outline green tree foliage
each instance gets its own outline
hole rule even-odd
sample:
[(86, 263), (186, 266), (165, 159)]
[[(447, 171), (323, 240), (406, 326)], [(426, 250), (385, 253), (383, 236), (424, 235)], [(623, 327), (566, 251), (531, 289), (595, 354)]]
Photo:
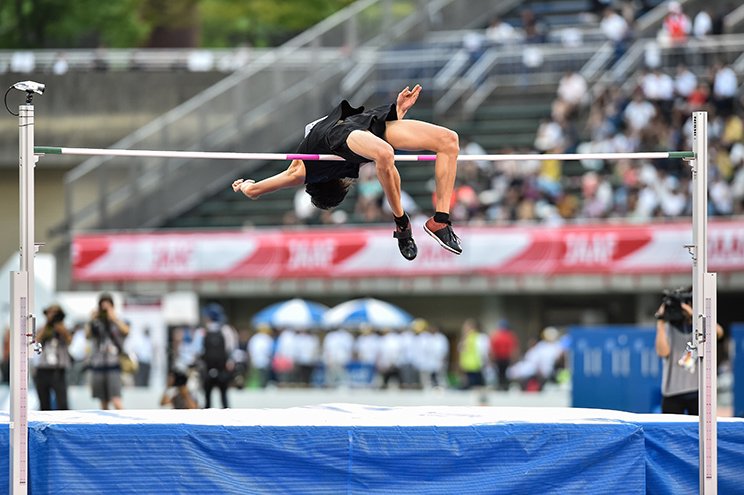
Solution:
[(337, 11), (351, 4), (354, 0), (249, 0), (238, 2), (231, 0), (201, 0), (202, 30), (202, 45), (210, 47), (218, 47), (233, 46), (246, 43), (256, 46), (273, 46), (282, 42), (315, 24)]
[(140, 17), (141, 0), (1, 0), (0, 5), (0, 46), (7, 48), (70, 48), (103, 45), (111, 47), (127, 47), (138, 46), (148, 35), (150, 28)]
[(304, 30), (338, 10), (350, 4), (354, 0), (0, 0), (0, 46), (4, 48), (71, 48), (103, 45), (114, 48), (145, 46), (155, 30), (191, 28), (198, 32), (201, 46), (208, 47), (224, 47), (247, 43), (257, 46), (275, 45)]

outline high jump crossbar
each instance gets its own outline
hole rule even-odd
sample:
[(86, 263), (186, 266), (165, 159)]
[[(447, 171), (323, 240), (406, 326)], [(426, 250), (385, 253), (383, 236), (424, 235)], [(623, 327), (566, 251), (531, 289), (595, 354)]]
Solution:
[[(128, 150), (34, 146), (34, 108), (31, 101), (31, 93), (27, 91), (27, 102), (19, 107), (19, 158), (21, 270), (11, 272), (10, 453), (10, 494), (26, 495), (28, 491), (28, 425), (27, 410), (28, 350), (36, 323), (34, 312), (34, 257), (37, 247), (34, 241), (34, 170), (36, 162), (44, 155), (71, 155), (249, 160), (343, 160), (334, 155), (258, 153), (226, 153), (174, 151)], [(693, 112), (693, 151), (680, 151), (625, 153), (466, 155), (457, 158), (462, 161), (567, 160), (667, 159), (688, 159), (691, 167), (693, 186), (692, 244), (687, 246), (692, 258), (693, 300), (693, 330), (691, 344), (698, 354), (699, 402), (699, 493), (706, 495), (717, 494), (718, 469), (717, 448), (716, 306), (717, 302), (716, 274), (707, 272), (707, 199), (708, 137), (706, 112)], [(435, 155), (396, 155), (396, 161), (434, 161)]]
[[(264, 153), (219, 152), (181, 151), (113, 149), (79, 148), (40, 146), (34, 146), (35, 155), (75, 155), (121, 157), (183, 158), (192, 159), (256, 160), (304, 160), (313, 161), (317, 160), (344, 161), (341, 157), (332, 154)], [(542, 161), (557, 160), (563, 161), (574, 160), (608, 160), (631, 159), (692, 159), (696, 156), (694, 151), (667, 151), (663, 152), (605, 153), (565, 154), (504, 154), (462, 155), (458, 156), (458, 161), (521, 161), (538, 160)], [(421, 155), (395, 155), (395, 160), (401, 162), (424, 161), (436, 161), (436, 155), (428, 154)]]

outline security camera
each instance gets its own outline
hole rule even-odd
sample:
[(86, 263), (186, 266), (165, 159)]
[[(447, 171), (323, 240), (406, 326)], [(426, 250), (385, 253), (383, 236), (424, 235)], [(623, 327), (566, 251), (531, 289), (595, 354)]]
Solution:
[(45, 88), (44, 84), (28, 80), (16, 83), (13, 86), (15, 89), (29, 93), (36, 93), (40, 95), (44, 92)]

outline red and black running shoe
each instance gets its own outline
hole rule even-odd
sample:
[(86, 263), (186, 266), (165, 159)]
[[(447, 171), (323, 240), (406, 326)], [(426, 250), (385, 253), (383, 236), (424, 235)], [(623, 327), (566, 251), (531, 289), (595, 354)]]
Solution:
[(462, 253), (461, 243), (459, 237), (454, 232), (449, 222), (445, 223), (436, 222), (432, 216), (424, 225), (424, 230), (433, 238), (445, 249), (458, 255)]

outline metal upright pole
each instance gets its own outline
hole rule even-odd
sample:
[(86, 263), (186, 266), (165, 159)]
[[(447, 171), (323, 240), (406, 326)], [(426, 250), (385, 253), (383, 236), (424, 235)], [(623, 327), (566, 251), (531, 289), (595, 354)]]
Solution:
[(10, 492), (13, 495), (24, 495), (28, 493), (28, 351), (31, 337), (35, 329), (34, 304), (34, 257), (35, 253), (34, 230), (34, 169), (37, 158), (34, 153), (34, 106), (28, 103), (20, 106), (19, 113), (19, 176), (20, 216), (20, 271), (11, 273), (11, 296), (12, 300), (11, 319), (10, 352), (11, 356), (10, 369)]
[(698, 355), (699, 399), (699, 493), (706, 495), (717, 494), (717, 363), (716, 349), (717, 343), (715, 302), (716, 298), (716, 276), (707, 272), (707, 191), (708, 153), (707, 112), (693, 112), (693, 151), (695, 155), (693, 162), (693, 292), (693, 333)]

